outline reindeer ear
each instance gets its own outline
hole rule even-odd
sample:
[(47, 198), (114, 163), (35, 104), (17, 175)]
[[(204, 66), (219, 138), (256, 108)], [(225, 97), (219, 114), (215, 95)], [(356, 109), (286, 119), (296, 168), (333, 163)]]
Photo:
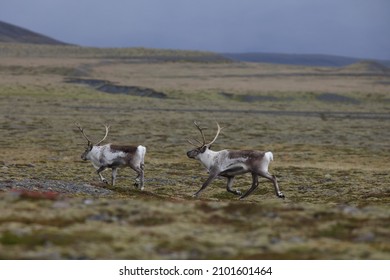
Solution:
[(200, 151), (202, 153), (204, 153), (206, 151), (207, 147), (208, 146), (203, 146)]

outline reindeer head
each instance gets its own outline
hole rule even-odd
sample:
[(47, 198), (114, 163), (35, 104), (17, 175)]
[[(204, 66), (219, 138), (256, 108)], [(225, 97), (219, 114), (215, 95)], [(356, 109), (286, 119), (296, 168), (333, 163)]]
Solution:
[(84, 129), (79, 125), (81, 124), (76, 123), (75, 125), (77, 126), (84, 137), (87, 141), (87, 146), (85, 150), (81, 155), (81, 159), (85, 160), (89, 160), (90, 159), (89, 155), (94, 146), (98, 146), (99, 145), (105, 140), (108, 135), (109, 130), (109, 126), (105, 125), (105, 135), (100, 141), (95, 144), (92, 143), (92, 142), (87, 136), (84, 132)]
[(193, 139), (201, 146), (197, 146), (199, 145), (193, 143), (192, 141), (188, 140), (189, 143), (196, 147), (196, 148), (191, 150), (187, 152), (187, 156), (190, 158), (199, 159), (199, 155), (200, 155), (206, 152), (216, 140), (221, 130), (222, 130), (217, 121), (217, 125), (218, 129), (216, 135), (212, 141), (206, 144), (205, 136), (204, 135), (203, 130), (206, 128), (201, 128), (197, 123), (195, 120), (194, 123), (196, 127), (200, 132), (202, 137), (202, 142), (196, 139)]

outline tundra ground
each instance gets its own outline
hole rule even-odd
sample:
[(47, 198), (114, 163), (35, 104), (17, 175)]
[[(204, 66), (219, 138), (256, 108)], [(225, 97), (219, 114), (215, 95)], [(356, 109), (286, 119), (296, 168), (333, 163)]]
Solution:
[[(390, 76), (387, 71), (371, 69), (365, 64), (340, 69), (223, 62), (177, 62), (99, 57), (75, 57), (68, 54), (43, 57), (28, 53), (16, 54), (12, 52), (0, 61), (1, 156), (0, 161), (0, 258), (5, 259), (390, 259)], [(285, 200), (275, 197), (272, 183), (262, 179), (259, 188), (242, 202), (225, 190), (225, 179), (216, 180), (197, 198), (191, 197), (208, 176), (199, 163), (186, 157), (186, 151), (191, 148), (186, 139), (199, 137), (194, 120), (207, 127), (206, 136), (210, 140), (215, 134), (217, 120), (224, 128), (212, 149), (254, 149), (272, 151), (275, 156), (269, 171), (278, 178)], [(132, 186), (135, 174), (131, 169), (120, 169), (116, 187), (100, 183), (92, 165), (79, 159), (85, 144), (74, 122), (80, 122), (92, 140), (103, 137), (105, 122), (112, 126), (107, 141), (122, 144), (141, 144), (147, 147), (145, 179), (145, 191), (138, 191)], [(68, 78), (104, 80), (116, 85), (151, 89), (166, 94), (161, 98), (102, 92), (86, 84), (67, 83)], [(250, 174), (237, 177), (234, 187), (244, 192), (251, 185)]]

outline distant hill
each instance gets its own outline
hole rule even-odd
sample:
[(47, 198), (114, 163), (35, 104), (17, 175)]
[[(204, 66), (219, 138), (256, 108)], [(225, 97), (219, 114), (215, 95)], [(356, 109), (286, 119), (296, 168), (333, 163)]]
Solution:
[(29, 30), (24, 28), (19, 27), (11, 24), (0, 21), (0, 42), (13, 43), (22, 43), (35, 44), (58, 45), (69, 45), (65, 43)]
[(129, 61), (148, 62), (188, 62), (211, 63), (227, 63), (232, 61), (221, 54), (212, 52), (165, 49), (135, 48), (104, 48), (84, 47), (65, 43), (35, 32), (7, 23), (0, 21), (0, 57), (32, 57), (36, 56), (43, 57), (81, 57), (86, 58), (90, 57), (97, 58), (120, 59)]
[[(266, 63), (283, 64), (293, 65), (312, 66), (338, 67), (342, 67), (356, 63), (362, 60), (361, 58), (357, 58), (338, 56), (328, 55), (294, 54), (267, 53), (223, 53), (224, 56), (235, 61), (254, 62)], [(388, 67), (390, 67), (390, 61), (375, 60), (375, 61)]]
[[(349, 57), (325, 55), (291, 54), (269, 53), (222, 53), (172, 50), (135, 48), (125, 48), (121, 49), (115, 48), (90, 48), (80, 47), (62, 42), (44, 35), (29, 30), (15, 25), (0, 21), (0, 43), (15, 43), (18, 45), (17, 50), (10, 44), (6, 44), (10, 46), (2, 46), (2, 53), (0, 56), (8, 55), (13, 56), (20, 56), (27, 52), (21, 52), (19, 48), (29, 48), (28, 55), (51, 56), (59, 56), (63, 55), (74, 56), (87, 56), (118, 57), (136, 59), (142, 59), (150, 61), (180, 61), (203, 62), (227, 62), (236, 61), (280, 64), (310, 66), (343, 67), (360, 62), (363, 59)], [(390, 66), (390, 61), (378, 60), (372, 60), (372, 61), (388, 68), (379, 70), (380, 66), (371, 64), (368, 66), (376, 68), (376, 72), (380, 71), (388, 73), (388, 69)], [(66, 46), (65, 48), (57, 49), (34, 49), (28, 44), (41, 45), (57, 45)], [(354, 68), (345, 70), (357, 70), (356, 67), (361, 70), (368, 67), (367, 65), (355, 65)]]

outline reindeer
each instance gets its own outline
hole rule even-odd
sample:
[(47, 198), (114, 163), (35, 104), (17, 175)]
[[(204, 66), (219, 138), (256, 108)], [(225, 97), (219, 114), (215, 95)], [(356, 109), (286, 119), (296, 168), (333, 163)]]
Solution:
[[(187, 156), (190, 158), (199, 160), (207, 170), (209, 174), (208, 179), (204, 182), (202, 186), (194, 195), (196, 197), (215, 179), (219, 176), (226, 177), (227, 179), (227, 191), (236, 195), (240, 195), (240, 199), (243, 199), (253, 192), (257, 188), (259, 183), (258, 178), (260, 176), (272, 181), (275, 189), (276, 196), (280, 198), (285, 198), (284, 194), (280, 191), (276, 177), (268, 172), (268, 167), (273, 158), (272, 152), (263, 152), (252, 150), (231, 150), (211, 151), (211, 146), (216, 140), (222, 130), (217, 121), (217, 132), (213, 140), (206, 144), (205, 136), (202, 128), (194, 121), (196, 128), (200, 131), (203, 141), (195, 140), (199, 144), (195, 144), (190, 140), (187, 141), (196, 148), (187, 152)], [(243, 194), (238, 190), (232, 189), (234, 177), (248, 172), (252, 174), (252, 186)]]
[(107, 138), (109, 130), (109, 126), (105, 125), (105, 136), (95, 144), (88, 138), (80, 124), (76, 123), (76, 125), (84, 137), (87, 141), (87, 146), (85, 152), (81, 154), (81, 159), (86, 160), (84, 161), (90, 160), (92, 164), (97, 170), (100, 180), (104, 183), (108, 184), (108, 182), (101, 174), (105, 169), (110, 168), (112, 169), (112, 178), (111, 183), (114, 187), (115, 184), (118, 168), (128, 166), (134, 170), (137, 174), (136, 181), (134, 186), (142, 190), (144, 189), (144, 159), (146, 151), (145, 147), (141, 145), (137, 146), (128, 146), (109, 144), (100, 146), (101, 143)]

